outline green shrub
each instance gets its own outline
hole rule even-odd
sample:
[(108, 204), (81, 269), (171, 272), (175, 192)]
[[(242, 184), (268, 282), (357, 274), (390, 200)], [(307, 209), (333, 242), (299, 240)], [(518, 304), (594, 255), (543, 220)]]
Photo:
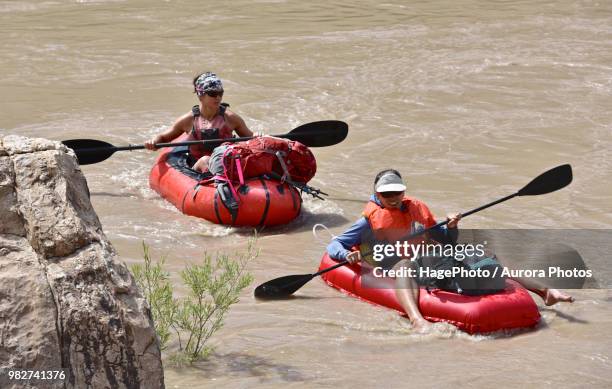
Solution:
[(133, 265), (131, 269), (137, 284), (143, 292), (145, 298), (149, 304), (156, 331), (159, 338), (161, 350), (165, 350), (170, 339), (170, 331), (174, 324), (176, 316), (178, 303), (173, 299), (173, 289), (169, 279), (169, 273), (165, 272), (163, 268), (165, 261), (164, 257), (153, 265), (149, 252), (149, 247), (143, 242), (143, 251), (144, 265), (137, 264)]
[(213, 349), (207, 342), (213, 334), (223, 326), (225, 316), (231, 306), (238, 301), (241, 291), (253, 282), (253, 277), (245, 271), (248, 263), (259, 255), (259, 250), (255, 250), (255, 239), (251, 239), (245, 253), (237, 253), (234, 258), (224, 254), (217, 254), (214, 258), (205, 252), (202, 264), (190, 264), (180, 273), (182, 281), (189, 291), (187, 296), (180, 299), (174, 299), (172, 286), (169, 281), (169, 274), (163, 270), (165, 257), (153, 265), (147, 247), (143, 241), (144, 265), (132, 265), (132, 271), (138, 285), (142, 290), (149, 304), (162, 349), (166, 348), (172, 331), (176, 334), (180, 351), (171, 357), (177, 364), (190, 363), (207, 357)]

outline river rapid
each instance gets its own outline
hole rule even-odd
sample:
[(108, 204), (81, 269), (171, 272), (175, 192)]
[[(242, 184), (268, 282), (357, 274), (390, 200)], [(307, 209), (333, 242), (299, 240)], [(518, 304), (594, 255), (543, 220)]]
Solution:
[[(315, 279), (300, 290), (292, 300), (261, 302), (252, 297), (254, 287), (277, 276), (315, 272), (330, 234), (322, 231), (316, 239), (310, 229), (321, 222), (337, 235), (358, 218), (372, 189), (373, 176), (383, 168), (395, 167), (403, 173), (409, 194), (426, 202), (440, 219), (448, 212), (467, 210), (516, 191), (546, 169), (567, 162), (574, 167), (574, 182), (567, 188), (545, 196), (518, 198), (466, 218), (460, 223), (463, 228), (542, 229), (609, 229), (612, 224), (610, 185), (612, 169), (612, 2), (606, 1), (329, 1), (237, 0), (232, 2), (115, 0), (0, 1), (0, 106), (0, 135), (15, 134), (53, 139), (94, 138), (118, 145), (142, 143), (169, 126), (196, 102), (190, 84), (195, 73), (214, 70), (224, 81), (226, 99), (252, 130), (278, 135), (307, 122), (329, 119), (344, 120), (350, 127), (348, 139), (333, 147), (314, 149), (319, 169), (312, 183), (331, 195), (325, 202), (305, 197), (303, 213), (289, 225), (260, 231), (258, 243), (262, 254), (248, 266), (255, 280), (228, 315), (225, 326), (211, 339), (217, 351), (206, 361), (187, 369), (165, 365), (167, 388), (248, 387), (612, 387), (612, 301), (609, 251), (584, 260), (606, 288), (572, 290), (576, 303), (545, 307), (535, 295), (543, 320), (535, 330), (471, 336), (439, 323), (430, 335), (414, 334), (405, 317), (346, 296)], [(148, 174), (156, 155), (152, 151), (120, 152), (102, 163), (81, 167), (89, 183), (92, 202), (112, 243), (128, 265), (142, 262), (142, 240), (149, 244), (156, 259), (164, 256), (174, 284), (180, 286), (179, 271), (208, 252), (243, 250), (252, 231), (222, 227), (180, 213), (148, 187)]]

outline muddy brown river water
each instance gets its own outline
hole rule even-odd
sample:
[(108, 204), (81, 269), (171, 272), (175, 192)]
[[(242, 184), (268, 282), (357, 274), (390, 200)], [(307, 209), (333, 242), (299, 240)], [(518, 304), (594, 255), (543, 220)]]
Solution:
[[(575, 178), (570, 187), (546, 196), (517, 199), (462, 220), (464, 228), (609, 229), (612, 225), (610, 185), (612, 171), (612, 1), (324, 1), (227, 1), (0, 1), (0, 133), (57, 139), (94, 138), (117, 144), (140, 143), (166, 128), (196, 102), (189, 85), (195, 73), (212, 69), (224, 79), (226, 99), (253, 130), (280, 134), (306, 122), (328, 119), (345, 120), (350, 126), (349, 138), (337, 146), (315, 149), (319, 169), (312, 183), (331, 195), (325, 203), (304, 197), (304, 211), (292, 224), (260, 232), (261, 256), (248, 267), (255, 278), (212, 341), (218, 350), (208, 360), (189, 368), (165, 367), (167, 388), (266, 387), (612, 387), (612, 301), (609, 252), (584, 259), (604, 288), (572, 290), (576, 303), (541, 308), (542, 321), (536, 330), (471, 336), (441, 324), (429, 335), (414, 334), (406, 320), (393, 312), (352, 299), (314, 279), (289, 301), (259, 302), (252, 297), (253, 287), (277, 276), (315, 272), (329, 236), (314, 239), (310, 228), (321, 222), (338, 235), (358, 217), (371, 190), (373, 175), (382, 168), (395, 167), (404, 174), (410, 194), (427, 202), (436, 216), (472, 208), (513, 192), (546, 169), (562, 163), (573, 165)], [(104, 162), (83, 167), (94, 206), (110, 239), (126, 264), (142, 262), (141, 241), (149, 243), (156, 258), (165, 255), (172, 280), (179, 285), (178, 272), (188, 263), (197, 262), (206, 251), (243, 249), (251, 232), (223, 227), (183, 215), (148, 188), (148, 173), (155, 157), (154, 152), (121, 152)]]

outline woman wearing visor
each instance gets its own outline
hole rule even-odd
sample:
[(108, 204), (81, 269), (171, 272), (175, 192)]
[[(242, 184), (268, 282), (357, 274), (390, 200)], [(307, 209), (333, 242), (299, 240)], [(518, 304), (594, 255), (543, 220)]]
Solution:
[[(363, 216), (340, 236), (334, 238), (327, 248), (328, 255), (334, 260), (347, 260), (352, 264), (363, 260), (373, 265), (389, 269), (400, 270), (404, 267), (418, 272), (418, 266), (430, 266), (433, 264), (424, 264), (397, 256), (385, 257), (382, 262), (374, 263), (368, 257), (371, 253), (371, 242), (396, 242), (408, 234), (431, 227), (436, 224), (436, 220), (426, 204), (418, 200), (404, 195), (406, 188), (399, 172), (391, 168), (377, 173), (374, 183), (375, 192), (371, 197), (363, 212)], [(395, 292), (399, 301), (416, 330), (424, 331), (432, 324), (424, 319), (419, 309), (419, 286), (415, 277), (397, 277)], [(447, 227), (440, 227), (431, 231), (424, 237), (418, 237), (413, 243), (434, 241), (443, 244), (455, 244), (458, 236), (457, 225), (462, 215), (456, 213), (447, 215)], [(573, 301), (572, 297), (554, 289), (541, 288), (530, 285), (524, 286), (541, 296), (548, 306), (561, 301)], [(354, 250), (357, 245), (360, 250)]]

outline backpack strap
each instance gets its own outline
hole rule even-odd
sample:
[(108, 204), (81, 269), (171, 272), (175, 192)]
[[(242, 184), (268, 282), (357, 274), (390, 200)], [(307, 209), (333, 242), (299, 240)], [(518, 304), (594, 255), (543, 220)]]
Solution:
[(219, 111), (218, 115), (222, 116), (224, 120), (225, 126), (228, 126), (227, 119), (225, 115), (226, 113), (226, 111), (230, 104), (222, 102), (219, 107)]
[(281, 179), (281, 183), (285, 182), (287, 180), (291, 180), (291, 176), (290, 175), (285, 161), (284, 158), (286, 155), (286, 153), (279, 151), (277, 151), (274, 153), (278, 160), (280, 164), (283, 171), (283, 175)]
[(219, 108), (219, 113), (220, 115), (224, 115), (227, 109), (230, 105), (230, 104), (223, 102), (221, 102)]
[[(328, 194), (319, 189), (313, 187), (303, 183), (295, 182), (290, 179), (285, 179), (284, 182), (296, 189), (300, 190), (302, 193), (306, 193), (318, 199), (325, 200), (324, 198), (319, 195), (328, 195)], [(273, 179), (283, 182), (282, 180), (283, 178), (278, 174), (274, 172), (269, 172), (264, 175), (264, 178)]]
[(198, 126), (199, 128), (198, 120), (201, 115), (201, 111), (200, 110), (199, 105), (194, 105), (191, 111), (194, 118), (193, 124), (192, 127), (191, 134), (195, 140), (196, 139), (201, 140), (201, 137), (199, 133)]
[(199, 105), (194, 105), (191, 111), (195, 119), (201, 115), (201, 111), (200, 110)]
[[(228, 176), (227, 171), (228, 173), (228, 168), (225, 163), (225, 159), (229, 152), (231, 157), (231, 149), (229, 146), (225, 151), (222, 158), (222, 164), (224, 172), (222, 177), (217, 177), (217, 178), (228, 183), (231, 191), (231, 193), (234, 197), (236, 202), (239, 203), (239, 198), (237, 192)], [(239, 163), (238, 164), (237, 168), (241, 169), (241, 167)], [(241, 182), (241, 186), (245, 183)], [(233, 158), (230, 159), (234, 160)], [(240, 175), (242, 175), (241, 172)]]
[(243, 170), (241, 163), (241, 161), (240, 156), (238, 156), (234, 159), (236, 164), (237, 172), (239, 177), (239, 181), (241, 188), (244, 184), (246, 182), (244, 181)]

